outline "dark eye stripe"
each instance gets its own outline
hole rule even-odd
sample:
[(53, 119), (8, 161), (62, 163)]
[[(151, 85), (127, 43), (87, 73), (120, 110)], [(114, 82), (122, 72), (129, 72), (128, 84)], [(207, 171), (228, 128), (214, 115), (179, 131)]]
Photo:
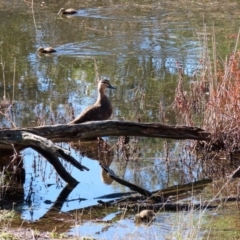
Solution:
[(101, 80), (101, 83), (105, 84), (107, 86), (111, 85), (110, 84), (108, 80)]

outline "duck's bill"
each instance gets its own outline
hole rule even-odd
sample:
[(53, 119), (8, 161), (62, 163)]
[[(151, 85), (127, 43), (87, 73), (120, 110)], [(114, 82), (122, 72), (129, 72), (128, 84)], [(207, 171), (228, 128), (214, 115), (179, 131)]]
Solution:
[(108, 85), (108, 88), (113, 89), (118, 89), (112, 86), (112, 85)]

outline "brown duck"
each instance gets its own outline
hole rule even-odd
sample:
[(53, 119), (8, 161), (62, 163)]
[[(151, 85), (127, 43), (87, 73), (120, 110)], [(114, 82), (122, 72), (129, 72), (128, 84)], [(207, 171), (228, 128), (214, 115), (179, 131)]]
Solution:
[(53, 48), (51, 47), (49, 47), (45, 48), (41, 47), (38, 49), (38, 53), (52, 53), (57, 51)]
[(61, 8), (58, 13), (59, 14), (73, 14), (77, 13), (77, 10), (76, 10), (72, 8), (67, 9)]
[(155, 216), (155, 213), (151, 210), (142, 210), (141, 212), (135, 215), (134, 222), (137, 223), (146, 222), (148, 223), (152, 221)]
[(105, 120), (109, 119), (112, 113), (112, 106), (110, 101), (106, 95), (105, 94), (105, 89), (108, 88), (112, 89), (116, 89), (116, 88), (112, 86), (108, 80), (104, 79), (98, 82), (98, 97), (96, 102), (92, 105), (86, 108), (80, 115), (70, 122), (67, 124), (76, 124), (85, 122), (90, 121), (98, 121)]

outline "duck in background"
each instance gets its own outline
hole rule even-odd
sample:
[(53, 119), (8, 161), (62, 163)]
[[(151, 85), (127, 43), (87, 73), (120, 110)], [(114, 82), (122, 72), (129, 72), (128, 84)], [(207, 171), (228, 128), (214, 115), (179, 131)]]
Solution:
[(40, 53), (53, 53), (57, 51), (52, 47), (48, 47), (44, 48), (45, 47), (40, 47), (37, 52)]
[(67, 15), (68, 14), (73, 14), (77, 13), (77, 10), (76, 10), (72, 8), (67, 9), (61, 8), (58, 13), (59, 15), (63, 14)]

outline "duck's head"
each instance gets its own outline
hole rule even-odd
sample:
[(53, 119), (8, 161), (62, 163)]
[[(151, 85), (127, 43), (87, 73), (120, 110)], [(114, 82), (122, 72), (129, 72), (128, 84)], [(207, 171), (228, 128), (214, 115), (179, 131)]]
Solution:
[(37, 51), (37, 52), (42, 53), (44, 52), (44, 48), (43, 47), (39, 47)]
[(65, 9), (63, 8), (61, 8), (58, 13), (59, 14), (63, 14), (65, 11)]
[(134, 222), (137, 223), (139, 223), (142, 219), (140, 215), (141, 214), (136, 214), (134, 218)]
[(98, 89), (104, 89), (108, 88), (113, 89), (117, 89), (111, 85), (109, 81), (110, 80), (105, 79), (101, 79), (100, 81), (99, 79), (98, 85)]

